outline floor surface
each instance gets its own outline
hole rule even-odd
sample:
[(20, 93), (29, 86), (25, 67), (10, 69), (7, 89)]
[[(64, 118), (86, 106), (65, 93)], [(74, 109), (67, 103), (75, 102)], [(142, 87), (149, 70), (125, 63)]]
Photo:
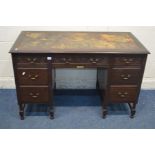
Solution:
[(75, 93), (71, 95), (68, 93), (57, 93), (54, 99), (55, 109), (55, 119), (51, 121), (48, 117), (47, 112), (47, 107), (44, 105), (31, 105), (27, 106), (25, 120), (23, 121), (20, 120), (18, 114), (18, 108), (17, 103), (16, 94), (15, 90), (7, 89), (0, 89), (0, 128), (9, 129), (45, 129), (51, 128), (60, 129), (144, 129), (155, 128), (155, 90), (142, 90), (140, 94), (139, 103), (137, 106), (137, 111), (136, 116), (133, 120), (129, 118), (129, 110), (128, 105), (124, 104), (117, 105), (115, 104), (109, 106), (109, 114), (106, 119), (101, 119), (101, 111), (100, 100), (99, 96), (95, 93), (84, 94), (82, 95)]

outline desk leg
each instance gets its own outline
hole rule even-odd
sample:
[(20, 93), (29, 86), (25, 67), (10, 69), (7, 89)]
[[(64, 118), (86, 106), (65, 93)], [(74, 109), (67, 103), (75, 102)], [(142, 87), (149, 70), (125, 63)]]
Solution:
[(103, 98), (103, 105), (102, 103), (103, 107), (103, 111), (102, 118), (105, 119), (108, 113), (107, 107), (108, 105), (108, 99), (107, 94), (108, 96), (107, 92), (105, 92), (105, 96)]
[(107, 101), (108, 97), (108, 92), (105, 88), (106, 84), (105, 78), (106, 80), (107, 75), (104, 69), (102, 68), (98, 68), (97, 71), (97, 78), (96, 85), (96, 89), (99, 90), (100, 98), (101, 96), (102, 106), (102, 118), (106, 118), (108, 111), (107, 112), (108, 99)]
[(20, 102), (19, 107), (19, 111), (20, 119), (23, 120), (24, 120), (24, 110), (25, 104), (21, 104)]
[(103, 114), (102, 118), (105, 119), (107, 115), (107, 108), (103, 108)]
[(136, 113), (136, 103), (128, 103), (129, 106), (131, 111), (130, 118), (134, 118), (134, 117)]
[(49, 115), (50, 119), (54, 119), (54, 109), (52, 105), (49, 105)]
[(51, 92), (51, 93), (48, 106), (49, 106), (49, 117), (50, 119), (54, 119), (54, 111), (53, 98), (54, 94), (53, 96), (53, 89), (48, 90)]
[(49, 109), (48, 107), (49, 114), (49, 118), (51, 119), (54, 119), (54, 111), (53, 98), (53, 89), (48, 90), (51, 92), (51, 93), (48, 105)]
[(104, 102), (103, 105), (103, 109), (102, 118), (105, 119), (108, 113), (107, 107), (107, 103)]

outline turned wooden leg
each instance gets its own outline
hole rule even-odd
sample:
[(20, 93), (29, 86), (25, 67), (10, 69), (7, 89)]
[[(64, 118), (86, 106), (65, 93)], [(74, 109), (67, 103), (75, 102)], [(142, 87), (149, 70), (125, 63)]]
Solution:
[[(103, 96), (103, 100), (102, 107), (103, 109), (102, 118), (105, 119), (108, 113), (108, 108), (107, 110), (108, 105), (107, 94), (105, 94), (105, 97)], [(103, 93), (101, 94), (103, 95)]]
[(49, 117), (50, 119), (54, 119), (54, 110), (53, 106), (49, 105)]
[(131, 111), (130, 116), (130, 118), (134, 118), (136, 113), (136, 103), (128, 103), (129, 106)]
[(105, 100), (103, 103), (103, 112), (102, 110), (103, 114), (102, 112), (102, 118), (105, 119), (108, 113), (107, 106), (107, 102)]
[(133, 109), (132, 108), (130, 118), (134, 118), (136, 113), (136, 111), (137, 110)]
[(24, 120), (24, 110), (25, 104), (19, 104), (19, 115), (21, 120)]
[(103, 112), (102, 117), (104, 120), (106, 118), (107, 114), (108, 113), (107, 108), (103, 108)]
[(105, 119), (108, 113), (108, 108), (107, 110), (109, 100), (108, 102), (108, 94), (109, 93), (105, 92), (101, 94), (103, 95), (103, 101), (102, 105), (103, 111), (103, 117), (102, 115), (103, 119)]

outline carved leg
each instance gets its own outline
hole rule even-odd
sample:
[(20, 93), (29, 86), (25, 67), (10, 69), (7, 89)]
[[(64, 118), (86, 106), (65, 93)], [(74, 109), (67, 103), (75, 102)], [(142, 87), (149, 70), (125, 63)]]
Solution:
[(102, 118), (105, 119), (107, 115), (108, 111), (107, 112), (107, 108), (103, 108), (103, 113)]
[(108, 103), (107, 105), (107, 100), (105, 99), (103, 103), (103, 113), (102, 118), (105, 119), (108, 113), (107, 107)]
[(53, 106), (49, 105), (49, 117), (50, 119), (54, 119), (54, 110)]
[(134, 117), (136, 113), (136, 103), (128, 103), (131, 111), (130, 118), (134, 118)]
[(109, 101), (108, 99), (109, 97), (108, 91), (103, 91), (105, 92), (101, 94), (103, 94), (103, 119), (105, 119), (108, 113), (108, 109), (107, 109)]
[(132, 108), (130, 118), (134, 118), (136, 113), (136, 111), (137, 110), (133, 109)]
[(103, 96), (103, 105), (102, 103), (103, 107), (103, 113), (102, 118), (105, 119), (108, 113), (107, 107), (108, 105), (107, 95), (105, 91), (104, 93), (101, 93), (103, 94), (101, 95), (105, 94), (105, 98), (103, 95), (102, 98)]
[(19, 104), (19, 111), (20, 119), (23, 120), (24, 120), (24, 110), (25, 104)]

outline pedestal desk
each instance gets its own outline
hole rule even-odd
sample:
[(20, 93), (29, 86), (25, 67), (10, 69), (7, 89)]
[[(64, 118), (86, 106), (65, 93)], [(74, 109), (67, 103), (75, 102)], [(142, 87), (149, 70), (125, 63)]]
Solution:
[(105, 118), (107, 114), (107, 106), (112, 103), (114, 104), (121, 103), (128, 103), (131, 110), (130, 118), (133, 118), (136, 111), (136, 106), (141, 87), (142, 80), (148, 52), (146, 48), (129, 32), (62, 32), (28, 31), (22, 31), (10, 51), (12, 56), (15, 79), (16, 87), (20, 118), (24, 120), (24, 108), (26, 104), (31, 103), (35, 104), (42, 103), (47, 104), (49, 108), (49, 115), (52, 120), (54, 118), (53, 101), (53, 91), (56, 87), (55, 74), (55, 68), (75, 68), (79, 69), (88, 68), (97, 68), (97, 75), (96, 88), (100, 91), (102, 107), (102, 117)]

